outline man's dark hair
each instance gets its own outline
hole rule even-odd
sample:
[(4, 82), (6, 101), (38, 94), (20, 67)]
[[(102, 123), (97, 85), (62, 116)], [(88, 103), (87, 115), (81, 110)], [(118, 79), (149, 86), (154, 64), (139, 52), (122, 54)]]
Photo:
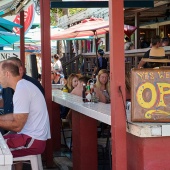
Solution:
[(22, 62), (19, 58), (15, 57), (11, 57), (6, 60), (10, 61), (14, 61), (18, 66), (18, 67), (22, 66)]
[(168, 37), (164, 37), (163, 39), (162, 37), (162, 43), (165, 42), (169, 42), (169, 38)]
[(98, 52), (99, 54), (103, 56), (104, 54), (104, 53), (103, 49), (99, 49)]
[(53, 58), (57, 60), (59, 59), (59, 55), (58, 54), (54, 54)]
[(130, 38), (126, 36), (125, 38), (126, 42), (129, 42), (130, 40)]
[(89, 78), (91, 77), (83, 76), (79, 78), (79, 81), (84, 83), (87, 84), (87, 82), (91, 79)]
[(15, 63), (8, 60), (3, 61), (1, 63), (1, 67), (3, 71), (9, 71), (14, 77), (15, 75), (15, 77), (20, 75), (19, 70), (18, 64), (17, 66)]
[(144, 39), (143, 35), (141, 38), (140, 36), (140, 40), (144, 40)]
[(152, 38), (151, 37), (151, 41), (152, 45), (156, 45), (159, 41), (160, 44), (161, 40), (160, 36), (157, 35), (155, 36)]

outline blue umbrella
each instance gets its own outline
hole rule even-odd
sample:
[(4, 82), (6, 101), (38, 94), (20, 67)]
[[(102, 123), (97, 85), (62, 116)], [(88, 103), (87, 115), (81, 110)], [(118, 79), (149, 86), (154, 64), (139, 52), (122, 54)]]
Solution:
[(0, 46), (7, 46), (12, 44), (20, 40), (20, 36), (16, 35), (15, 33), (11, 33), (2, 31), (0, 31)]
[(13, 22), (7, 20), (3, 18), (0, 18), (0, 31), (2, 31), (13, 32), (13, 28), (16, 27), (22, 28), (22, 26)]

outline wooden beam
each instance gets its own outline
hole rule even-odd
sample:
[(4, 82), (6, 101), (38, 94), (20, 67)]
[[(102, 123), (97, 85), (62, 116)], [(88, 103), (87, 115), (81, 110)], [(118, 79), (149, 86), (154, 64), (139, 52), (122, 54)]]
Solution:
[(24, 21), (24, 11), (21, 11), (20, 14), (20, 25), (24, 26), (21, 28), (20, 29), (20, 58), (23, 64), (24, 67), (25, 65), (25, 38), (24, 37), (25, 33), (24, 35), (25, 29), (24, 24), (25, 26)]
[(109, 19), (110, 23), (109, 27), (110, 33), (110, 79), (111, 85), (110, 83), (111, 91), (111, 125), (112, 143), (112, 170), (127, 170), (127, 166), (126, 139), (126, 110), (124, 109), (125, 105), (125, 66), (124, 61), (125, 63), (124, 54), (124, 21), (123, 0), (109, 0)]
[[(53, 123), (52, 114), (52, 94), (51, 80), (51, 76), (49, 76), (51, 73), (51, 57), (50, 38), (50, 0), (40, 0), (40, 7), (41, 31), (41, 48), (42, 66), (42, 82), (45, 92), (45, 97), (50, 120), (51, 130), (53, 126), (52, 126), (54, 122)], [(49, 167), (53, 167), (53, 146), (52, 139), (51, 139), (47, 141), (45, 156), (46, 156), (46, 166)]]
[[(101, 7), (103, 8), (108, 7), (108, 1), (80, 1), (82, 0), (78, 1), (64, 1), (52, 0), (51, 3), (51, 8), (97, 8)], [(134, 7), (132, 8), (137, 7), (154, 7), (154, 1), (152, 0), (124, 0), (124, 7)]]
[(93, 8), (104, 7), (102, 8), (108, 7), (108, 2), (106, 1), (99, 1), (101, 2), (97, 1), (92, 1), (94, 2), (90, 1), (70, 1), (68, 2), (51, 2), (51, 8)]

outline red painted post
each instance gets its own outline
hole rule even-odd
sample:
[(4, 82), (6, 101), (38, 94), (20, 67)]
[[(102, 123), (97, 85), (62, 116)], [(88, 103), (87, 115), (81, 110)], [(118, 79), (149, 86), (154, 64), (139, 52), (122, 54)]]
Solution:
[(25, 40), (24, 33), (25, 35), (24, 31), (25, 33), (24, 29), (24, 11), (21, 11), (20, 14), (20, 25), (22, 25), (23, 26), (20, 30), (20, 58), (23, 64), (24, 66), (25, 64)]
[[(52, 96), (51, 77), (51, 57), (50, 38), (50, 0), (40, 0), (40, 10), (41, 16), (40, 14), (41, 22), (41, 48), (42, 66), (42, 81), (45, 91), (45, 96), (47, 104), (48, 112), (49, 112), (51, 131), (52, 131), (53, 124), (52, 117)], [(47, 141), (46, 150), (46, 163), (47, 167), (52, 167), (53, 165), (53, 146), (52, 139)]]
[(73, 153), (73, 169), (76, 170), (96, 170), (98, 169), (97, 156), (97, 120), (94, 119), (84, 115), (75, 111), (72, 111), (72, 133)]
[(127, 168), (126, 144), (126, 124), (125, 117), (124, 102), (122, 99), (122, 94), (125, 101), (125, 73), (124, 52), (124, 14), (123, 7), (124, 1), (122, 0), (109, 0), (109, 20), (110, 46), (110, 67), (111, 89), (111, 118), (112, 146), (112, 169), (115, 170), (126, 170)]
[(53, 121), (51, 133), (52, 135), (53, 146), (53, 150), (55, 150), (59, 151), (61, 148), (61, 126), (60, 111), (60, 105), (54, 102), (52, 102), (52, 121)]

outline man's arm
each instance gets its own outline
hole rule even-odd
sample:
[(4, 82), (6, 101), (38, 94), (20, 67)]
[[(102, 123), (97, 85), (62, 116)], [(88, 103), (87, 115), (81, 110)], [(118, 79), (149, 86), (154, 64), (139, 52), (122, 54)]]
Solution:
[(4, 129), (13, 131), (18, 132), (20, 132), (24, 126), (26, 122), (28, 117), (28, 113), (14, 114), (10, 113), (12, 114), (0, 115), (0, 127)]
[(106, 98), (101, 91), (102, 90), (97, 89), (99, 88), (94, 88), (94, 90), (96, 93), (96, 97), (98, 97), (100, 102), (104, 103), (108, 102), (106, 100)]
[(143, 66), (146, 62), (141, 60), (138, 65), (138, 68), (144, 67)]
[[(142, 58), (138, 65), (138, 69), (139, 68), (143, 67), (146, 62), (144, 61), (142, 61)], [(146, 51), (143, 57), (144, 58), (149, 58), (150, 49), (149, 51), (148, 49), (147, 53)]]

